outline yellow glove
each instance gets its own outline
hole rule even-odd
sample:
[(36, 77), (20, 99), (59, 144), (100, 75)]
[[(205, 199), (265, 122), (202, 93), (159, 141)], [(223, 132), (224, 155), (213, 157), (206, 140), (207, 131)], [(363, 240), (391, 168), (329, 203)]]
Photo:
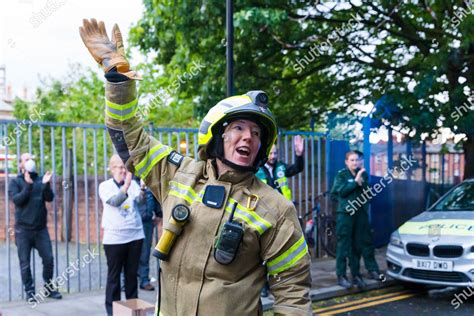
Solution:
[(142, 78), (137, 72), (130, 70), (130, 66), (125, 57), (122, 35), (117, 24), (114, 25), (112, 32), (112, 39), (110, 40), (106, 32), (105, 26), (103, 21), (98, 22), (94, 19), (89, 20), (85, 19), (83, 21), (83, 26), (79, 28), (80, 35), (85, 45), (93, 57), (104, 69), (106, 73), (116, 66), (117, 71), (131, 79), (141, 80)]

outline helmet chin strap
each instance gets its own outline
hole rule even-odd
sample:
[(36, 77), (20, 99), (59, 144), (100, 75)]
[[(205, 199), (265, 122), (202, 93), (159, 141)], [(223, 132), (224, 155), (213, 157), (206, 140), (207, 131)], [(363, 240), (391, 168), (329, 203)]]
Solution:
[(258, 167), (256, 166), (242, 166), (234, 163), (228, 160), (223, 157), (217, 157), (220, 161), (233, 169), (237, 171), (244, 172), (251, 172), (255, 173), (257, 171)]
[(260, 167), (264, 165), (267, 160), (267, 158), (260, 159), (260, 157), (264, 155), (261, 152), (262, 149), (260, 145), (259, 149), (259, 153), (257, 154), (256, 161), (253, 166), (242, 166), (234, 163), (228, 160), (224, 156), (224, 147), (223, 143), (226, 141), (228, 136), (224, 132), (221, 137), (216, 137), (215, 140), (212, 151), (209, 155), (214, 157), (220, 160), (221, 162), (230, 167), (234, 170), (241, 172), (249, 172), (256, 173)]

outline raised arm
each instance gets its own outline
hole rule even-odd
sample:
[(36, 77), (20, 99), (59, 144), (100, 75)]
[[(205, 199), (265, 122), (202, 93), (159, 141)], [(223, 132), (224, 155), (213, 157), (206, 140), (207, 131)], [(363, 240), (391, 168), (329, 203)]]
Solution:
[(303, 171), (304, 167), (304, 159), (302, 155), (300, 156), (296, 156), (296, 159), (295, 164), (293, 164), (287, 167), (285, 176), (287, 177), (291, 177)]
[(163, 177), (173, 175), (177, 168), (175, 165), (166, 163), (166, 157), (172, 152), (171, 148), (162, 144), (144, 131), (143, 125), (137, 114), (138, 102), (136, 87), (136, 80), (141, 78), (136, 72), (131, 70), (128, 62), (125, 57), (122, 35), (117, 25), (113, 27), (111, 39), (107, 36), (104, 23), (93, 19), (83, 21), (83, 25), (80, 29), (80, 34), (84, 43), (96, 61), (104, 67), (106, 80), (106, 105), (105, 112), (106, 116), (105, 123), (115, 149), (129, 171), (142, 178), (150, 189), (162, 200), (161, 194), (169, 183)]
[(30, 196), (33, 185), (32, 183), (25, 182), (25, 186), (21, 187), (17, 180), (13, 179), (10, 183), (9, 188), (9, 194), (13, 201), (16, 206), (21, 206), (25, 205), (28, 201)]
[(353, 179), (347, 179), (340, 174), (339, 172), (335, 179), (333, 186), (331, 190), (331, 196), (339, 196), (343, 198), (345, 198), (346, 197), (358, 187), (358, 183)]
[(52, 173), (48, 171), (43, 175), (42, 179), (43, 191), (43, 196), (45, 200), (45, 201), (49, 202), (53, 201), (54, 197), (54, 193), (51, 188), (50, 182), (52, 175)]
[(304, 140), (300, 135), (296, 135), (294, 139), (294, 143), (295, 153), (296, 159), (295, 164), (291, 165), (286, 168), (286, 172), (285, 176), (287, 177), (291, 177), (303, 171), (304, 167), (304, 156), (303, 158), (304, 150)]

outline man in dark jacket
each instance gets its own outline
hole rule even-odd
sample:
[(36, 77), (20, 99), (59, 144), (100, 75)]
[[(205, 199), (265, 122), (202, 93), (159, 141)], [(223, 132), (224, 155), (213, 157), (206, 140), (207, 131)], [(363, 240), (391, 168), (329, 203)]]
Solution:
[(47, 211), (45, 202), (54, 200), (54, 195), (50, 186), (50, 180), (52, 175), (49, 171), (41, 177), (36, 171), (35, 163), (30, 153), (25, 153), (21, 155), (19, 167), (20, 172), (17, 178), (12, 180), (9, 186), (9, 194), (15, 205), (15, 242), (17, 246), (21, 273), (22, 282), (26, 293), (26, 300), (30, 302), (35, 300), (35, 286), (33, 282), (30, 266), (30, 257), (32, 248), (36, 248), (42, 260), (43, 266), (43, 277), (45, 284), (45, 292), (47, 297), (58, 299), (62, 298), (61, 294), (57, 291), (53, 283), (53, 275), (54, 261), (51, 242), (46, 224), (47, 220)]

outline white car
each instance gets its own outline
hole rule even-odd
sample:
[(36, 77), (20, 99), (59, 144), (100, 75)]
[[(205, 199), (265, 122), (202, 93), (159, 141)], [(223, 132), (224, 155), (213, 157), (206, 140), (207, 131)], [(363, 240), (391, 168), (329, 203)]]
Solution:
[(399, 229), (392, 233), (386, 256), (388, 269), (387, 273), (393, 278), (403, 281), (434, 285), (466, 287), (474, 285), (474, 179), (465, 181), (452, 189), (438, 200), (435, 204), (426, 211), (414, 217), (402, 225)]

